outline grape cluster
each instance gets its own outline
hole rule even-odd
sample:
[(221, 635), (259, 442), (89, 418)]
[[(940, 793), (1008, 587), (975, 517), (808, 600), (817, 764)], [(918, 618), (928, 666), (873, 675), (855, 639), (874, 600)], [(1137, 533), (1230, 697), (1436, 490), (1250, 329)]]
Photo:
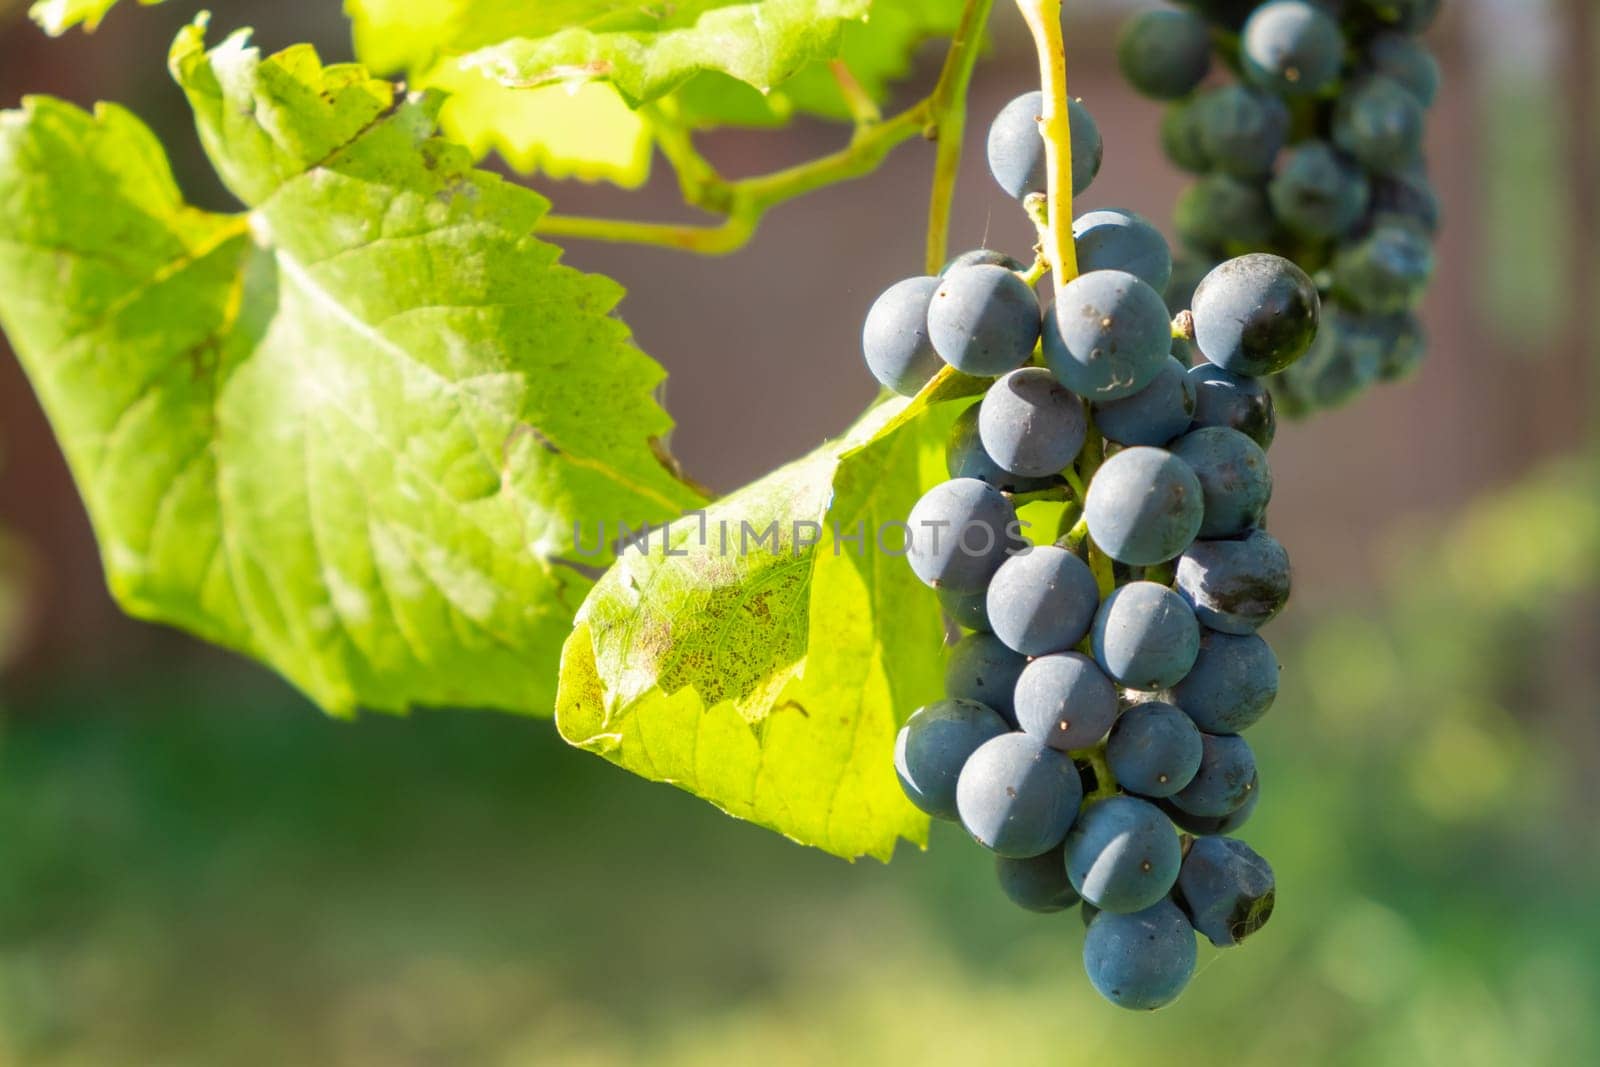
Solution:
[[(1100, 209), (1077, 218), (1073, 230), (1081, 273), (1061, 287), (1055, 305), (1042, 311), (1031, 282), (1044, 273), (987, 249), (958, 256), (939, 277), (900, 281), (882, 294), (868, 315), (863, 338), (867, 364), (884, 384), (909, 395), (946, 365), (990, 381), (956, 420), (946, 449), (949, 479), (923, 494), (908, 517), (907, 561), (964, 632), (948, 659), (944, 699), (914, 711), (896, 738), (895, 769), (906, 795), (922, 812), (959, 823), (994, 855), (1003, 892), (1024, 909), (1052, 913), (1080, 905), (1087, 927), (1082, 955), (1093, 986), (1116, 1005), (1151, 1010), (1175, 1000), (1194, 972), (1198, 931), (1218, 946), (1236, 945), (1267, 922), (1276, 893), (1271, 867), (1232, 833), (1248, 820), (1259, 794), (1254, 756), (1241, 734), (1271, 708), (1278, 686), (1279, 663), (1257, 631), (1282, 610), (1290, 592), (1288, 555), (1263, 525), (1273, 485), (1266, 455), (1276, 429), (1273, 403), (1262, 377), (1285, 370), (1313, 346), (1322, 306), (1313, 281), (1290, 260), (1252, 253), (1217, 265), (1195, 288), (1191, 308), (1174, 323), (1161, 293), (1174, 269), (1169, 247), (1156, 229), (1132, 212)], [(989, 135), (991, 169), (1002, 188), (1023, 200), (1044, 190), (1038, 93), (1002, 110)], [(1076, 188), (1092, 182), (1100, 157), (1099, 134), (1079, 103), (1070, 122)], [(1044, 500), (1064, 508), (1054, 541), (1031, 539), (1017, 508)], [(1191, 368), (1170, 354), (1179, 337), (1205, 357)]]
[[(1118, 60), (1130, 84), (1149, 97), (1170, 102), (1162, 124), (1162, 145), (1174, 165), (1199, 177), (1180, 197), (1174, 223), (1184, 245), (1170, 295), (1183, 304), (1189, 286), (1225, 256), (1260, 250), (1291, 258), (1317, 278), (1328, 310), (1314, 350), (1271, 384), (1286, 414), (1303, 414), (1344, 404), (1378, 382), (1400, 380), (1416, 370), (1426, 351), (1422, 330), (1413, 312), (1435, 270), (1433, 239), (1440, 217), (1422, 153), (1426, 112), (1438, 93), (1440, 74), (1436, 61), (1417, 37), (1436, 15), (1441, 0), (1181, 0), (1183, 7), (1142, 12), (1125, 24), (1118, 42)], [(1229, 84), (1207, 83), (1214, 59), (1236, 76)]]

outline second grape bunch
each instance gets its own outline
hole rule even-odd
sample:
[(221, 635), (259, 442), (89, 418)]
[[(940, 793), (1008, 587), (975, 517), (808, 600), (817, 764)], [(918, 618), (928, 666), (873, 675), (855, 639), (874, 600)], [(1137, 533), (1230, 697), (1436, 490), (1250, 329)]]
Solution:
[[(1092, 985), (1115, 1005), (1150, 1010), (1174, 1001), (1194, 974), (1198, 934), (1221, 947), (1236, 945), (1266, 923), (1276, 895), (1270, 865), (1232, 834), (1251, 816), (1260, 791), (1254, 756), (1240, 733), (1265, 716), (1278, 691), (1278, 662), (1257, 631), (1282, 610), (1290, 592), (1288, 555), (1264, 527), (1273, 485), (1265, 451), (1276, 432), (1272, 396), (1261, 379), (1288, 367), (1312, 346), (1321, 314), (1317, 288), (1298, 266), (1274, 255), (1250, 254), (1218, 265), (1195, 289), (1191, 308), (1169, 309), (1161, 294), (1172, 276), (1172, 255), (1161, 233), (1131, 211), (1100, 209), (1074, 220), (1079, 269), (1046, 310), (1030, 284), (1044, 272), (987, 249), (960, 255), (937, 277), (912, 278), (891, 286), (870, 309), (862, 336), (868, 367), (891, 390), (913, 395), (946, 366), (992, 382), (957, 418), (947, 451), (948, 480), (927, 491), (909, 515), (908, 562), (964, 632), (947, 661), (946, 699), (914, 711), (896, 739), (895, 769), (906, 794), (923, 812), (959, 823), (996, 857), (998, 882), (1016, 904), (1039, 913), (1080, 908), (1087, 926), (1082, 955)], [(990, 169), (1005, 192), (1024, 201), (1046, 190), (1039, 94), (1033, 92), (1002, 110), (989, 134)], [(1102, 154), (1099, 132), (1081, 101), (1070, 112), (1075, 193), (1092, 183)], [(1024, 498), (1061, 501), (1065, 515), (1051, 536), (1032, 540), (1017, 513)], [(1193, 348), (1204, 358), (1191, 368), (1180, 357)]]

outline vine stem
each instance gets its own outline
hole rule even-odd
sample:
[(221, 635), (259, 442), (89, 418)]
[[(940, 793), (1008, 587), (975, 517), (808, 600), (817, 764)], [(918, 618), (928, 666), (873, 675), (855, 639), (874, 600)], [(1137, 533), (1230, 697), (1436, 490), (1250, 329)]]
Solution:
[(935, 170), (930, 198), (925, 260), (927, 274), (939, 273), (948, 255), (949, 224), (954, 200), (954, 192), (962, 154), (966, 120), (968, 92), (983, 28), (992, 12), (994, 0), (966, 0), (937, 84), (930, 99), (934, 118), (928, 132), (936, 144)]
[(1015, 0), (1033, 38), (1039, 59), (1042, 105), (1039, 121), (1046, 152), (1047, 191), (1041, 238), (1041, 251), (1052, 265), (1056, 294), (1078, 274), (1076, 253), (1071, 231), (1073, 213), (1072, 154), (1064, 40), (1061, 26), (1062, 6), (1060, 0)]

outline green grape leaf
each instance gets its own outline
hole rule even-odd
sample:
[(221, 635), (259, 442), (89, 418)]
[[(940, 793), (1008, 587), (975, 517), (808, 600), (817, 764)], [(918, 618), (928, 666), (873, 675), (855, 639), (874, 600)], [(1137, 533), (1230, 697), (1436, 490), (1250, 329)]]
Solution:
[(92, 113), (43, 97), (0, 116), (0, 318), (56, 430), (95, 525), (111, 590), (130, 614), (177, 625), (271, 664), (333, 713), (447, 703), (549, 714), (561, 642), (604, 554), (581, 559), (574, 523), (663, 519), (703, 499), (679, 477), (660, 443), (672, 425), (652, 396), (663, 375), (611, 314), (622, 292), (615, 283), (558, 264), (559, 249), (529, 236), (548, 203), (533, 192), (472, 169), (467, 151), (433, 135), (438, 93), (404, 96), (355, 65), (326, 66), (304, 45), (264, 59), (239, 34), (206, 53), (202, 21), (179, 34), (170, 59), (214, 167), (248, 210), (230, 216), (185, 205), (159, 142), (130, 112), (103, 104)]
[[(29, 16), (50, 36), (60, 36), (75, 26), (81, 24), (86, 32), (93, 32), (118, 0), (37, 0), (29, 10)], [(143, 6), (152, 6), (163, 2), (163, 0), (138, 0)]]
[(942, 446), (957, 406), (943, 405), (900, 419), (910, 402), (895, 399), (874, 409), (843, 438), (711, 505), (699, 519), (683, 519), (621, 556), (586, 599), (563, 654), (556, 722), (564, 738), (646, 778), (676, 784), (732, 814), (848, 859), (867, 854), (887, 861), (898, 838), (925, 842), (927, 820), (902, 795), (891, 766), (897, 726), (919, 705), (938, 698), (942, 687), (943, 627), (934, 595), (917, 581), (900, 553), (904, 519), (924, 486), (944, 478)]

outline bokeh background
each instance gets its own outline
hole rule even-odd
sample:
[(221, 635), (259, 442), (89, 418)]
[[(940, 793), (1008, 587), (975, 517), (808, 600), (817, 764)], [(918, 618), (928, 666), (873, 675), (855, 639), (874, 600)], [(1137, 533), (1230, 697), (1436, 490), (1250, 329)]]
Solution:
[[(1297, 597), (1275, 633), (1286, 676), (1276, 711), (1255, 734), (1266, 798), (1244, 835), (1276, 865), (1280, 908), (1267, 932), (1242, 950), (1202, 953), (1201, 973), (1183, 1002), (1156, 1016), (1126, 1016), (1100, 1002), (1081, 975), (1078, 918), (1024, 916), (1002, 901), (979, 849), (942, 827), (930, 851), (848, 866), (561, 746), (548, 722), (461, 711), (333, 723), (265, 670), (119, 614), (106, 596), (85, 515), (25, 379), (0, 343), (0, 1064), (974, 1064), (1134, 1063), (1483, 1065), (1600, 1063), (1600, 476), (1593, 450), (1597, 225), (1596, 14), (1591, 0), (1452, 0), (1430, 36), (1448, 80), (1430, 129), (1430, 153), (1447, 214), (1437, 283), (1424, 311), (1434, 350), (1419, 379), (1279, 433), (1274, 528), (1296, 559)], [(701, 481), (730, 490), (841, 429), (875, 392), (857, 356), (858, 323), (876, 292), (917, 267), (931, 149), (913, 143), (873, 176), (776, 210), (751, 247), (725, 260), (573, 244), (568, 262), (614, 275), (631, 289), (621, 311), (669, 372), (676, 452)], [(0, 107), (31, 91), (124, 102), (157, 128), (192, 199), (227, 208), (163, 64), (167, 41), (198, 5), (119, 6), (96, 35), (48, 41), (13, 0), (0, 0)], [(1108, 51), (1124, 3), (1070, 3), (1071, 80), (1105, 130), (1108, 162), (1086, 204), (1128, 206), (1164, 221), (1181, 182), (1156, 149), (1157, 110), (1120, 84)], [(255, 24), (267, 49), (310, 39), (329, 60), (350, 57), (348, 30), (335, 0), (213, 0), (217, 30)], [(954, 245), (1028, 249), (1027, 224), (984, 175), (981, 151), (969, 151), (958, 191)], [(969, 148), (979, 148), (988, 117), (1034, 76), (1017, 17), (1004, 2), (974, 89)], [(835, 145), (840, 130), (802, 123), (783, 133), (717, 134), (706, 151), (736, 175)], [(679, 217), (671, 176), (660, 168), (643, 193), (542, 183), (564, 211)], [(934, 50), (905, 96), (932, 80)]]

